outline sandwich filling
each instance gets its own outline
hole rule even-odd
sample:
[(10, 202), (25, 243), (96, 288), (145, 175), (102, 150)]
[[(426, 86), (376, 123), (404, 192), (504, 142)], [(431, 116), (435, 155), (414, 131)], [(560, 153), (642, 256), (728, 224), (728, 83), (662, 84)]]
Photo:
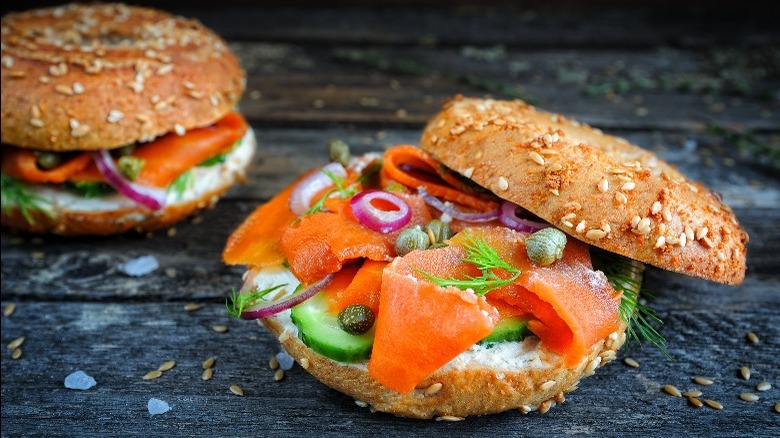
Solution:
[(584, 359), (589, 348), (620, 328), (623, 292), (592, 266), (588, 245), (573, 240), (547, 248), (535, 243), (548, 225), (444, 168), (419, 148), (396, 145), (381, 157), (370, 155), (344, 162), (345, 166), (334, 163), (306, 175), (250, 215), (230, 238), (222, 255), (226, 263), (248, 265), (252, 270), (240, 294), (234, 297), (232, 312), (249, 319), (288, 314), (299, 338), (311, 349), (339, 362), (365, 365), (370, 375), (382, 385), (405, 394), (438, 369), (463, 362), (463, 355), (475, 349), (516, 348), (520, 358), (537, 341), (548, 354), (557, 355), (565, 366), (573, 369)]
[[(248, 164), (253, 154), (255, 139), (245, 120), (237, 112), (232, 112), (212, 125), (180, 133), (170, 133), (149, 142), (124, 147), (105, 155), (113, 164), (114, 174), (101, 168), (101, 158), (90, 152), (50, 153), (2, 144), (3, 209), (18, 208), (25, 210), (34, 209), (50, 215), (59, 210), (92, 212), (111, 211), (141, 206), (152, 210), (197, 199), (212, 190)], [(143, 193), (154, 193), (158, 202), (150, 205)]]

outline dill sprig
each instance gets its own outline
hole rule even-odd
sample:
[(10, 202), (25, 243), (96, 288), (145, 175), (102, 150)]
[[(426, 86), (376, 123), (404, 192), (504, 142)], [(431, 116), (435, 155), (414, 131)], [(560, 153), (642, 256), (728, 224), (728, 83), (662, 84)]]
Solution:
[(345, 182), (346, 178), (341, 178), (335, 175), (331, 172), (323, 169), (321, 171), (333, 181), (334, 187), (330, 189), (307, 210), (304, 214), (304, 216), (312, 214), (324, 210), (324, 202), (333, 194), (337, 192), (342, 199), (345, 199), (355, 194), (359, 191), (355, 184), (347, 186)]
[(287, 285), (285, 284), (281, 284), (261, 290), (256, 289), (237, 293), (235, 289), (232, 290), (232, 296), (226, 300), (226, 308), (229, 316), (240, 319), (243, 311), (258, 300), (263, 298), (271, 292)]
[(190, 189), (194, 183), (194, 176), (191, 170), (187, 170), (187, 171), (178, 176), (167, 188), (167, 192), (174, 192), (178, 200), (182, 199), (186, 191)]
[(651, 344), (664, 354), (668, 359), (673, 360), (666, 348), (666, 340), (654, 326), (654, 324), (664, 324), (654, 309), (639, 301), (640, 294), (653, 298), (650, 294), (641, 287), (641, 277), (644, 265), (616, 254), (599, 251), (594, 257), (594, 264), (603, 271), (614, 288), (623, 292), (619, 308), (619, 315), (627, 327), (628, 336), (640, 345), (645, 341)]
[(26, 221), (30, 224), (36, 223), (30, 211), (38, 211), (50, 218), (54, 216), (47, 206), (51, 204), (49, 200), (28, 190), (24, 184), (13, 178), (0, 173), (1, 198), (0, 203), (2, 211), (8, 214), (14, 207), (18, 207)]
[[(504, 261), (492, 246), (483, 238), (475, 238), (467, 233), (465, 242), (463, 246), (466, 251), (466, 256), (462, 261), (476, 266), (481, 272), (480, 276), (465, 275), (465, 279), (452, 279), (437, 277), (415, 268), (429, 280), (441, 287), (453, 286), (462, 290), (470, 289), (479, 296), (483, 296), (489, 292), (512, 283), (520, 276), (521, 270)], [(497, 274), (495, 270), (502, 270), (512, 275), (508, 278), (503, 278)]]

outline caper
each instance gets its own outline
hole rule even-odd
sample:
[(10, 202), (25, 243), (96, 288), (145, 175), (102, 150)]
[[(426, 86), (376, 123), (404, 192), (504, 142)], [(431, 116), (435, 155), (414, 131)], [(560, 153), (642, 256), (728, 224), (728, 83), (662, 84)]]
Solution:
[(346, 143), (339, 139), (332, 138), (328, 140), (327, 145), (329, 153), (330, 161), (337, 162), (345, 166), (349, 165), (350, 158), (350, 154), (349, 147)]
[(134, 152), (136, 148), (136, 144), (129, 144), (116, 149), (115, 152), (120, 156), (125, 156), (130, 155)]
[(338, 322), (340, 327), (345, 331), (351, 334), (356, 335), (364, 334), (371, 329), (375, 321), (375, 314), (371, 308), (362, 304), (351, 304), (338, 313)]
[(429, 234), (429, 238), (431, 238), (431, 244), (439, 244), (452, 237), (453, 234), (449, 224), (446, 223), (439, 220), (433, 220), (425, 225), (425, 232)]
[(121, 173), (130, 180), (135, 181), (142, 170), (145, 164), (145, 160), (141, 158), (130, 156), (121, 156), (118, 161), (117, 165)]
[(566, 242), (566, 234), (557, 229), (552, 227), (548, 227), (538, 231), (529, 236), (525, 241), (527, 254), (529, 258), (533, 263), (541, 265), (549, 265), (562, 258)]
[(395, 251), (398, 256), (403, 256), (414, 250), (425, 250), (430, 244), (430, 239), (428, 234), (421, 230), (419, 226), (415, 226), (415, 227), (404, 230), (399, 234), (395, 243)]
[(63, 159), (62, 155), (58, 153), (40, 151), (36, 151), (36, 163), (39, 168), (47, 170), (52, 169), (58, 166), (62, 163)]

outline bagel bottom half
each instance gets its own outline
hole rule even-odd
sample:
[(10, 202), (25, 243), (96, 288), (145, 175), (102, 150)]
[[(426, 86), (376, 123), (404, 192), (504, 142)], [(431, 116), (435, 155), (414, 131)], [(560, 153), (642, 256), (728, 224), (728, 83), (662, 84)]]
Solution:
[[(280, 342), (297, 363), (324, 384), (368, 405), (371, 409), (406, 417), (425, 419), (437, 417), (463, 417), (496, 413), (516, 409), (523, 413), (534, 411), (542, 413), (565, 400), (565, 394), (576, 389), (580, 380), (595, 373), (596, 369), (615, 359), (617, 351), (626, 341), (626, 327), (622, 322), (619, 329), (591, 346), (582, 360), (573, 368), (564, 367), (561, 356), (551, 352), (533, 335), (520, 342), (508, 342), (491, 347), (475, 346), (429, 376), (410, 393), (402, 394), (384, 387), (369, 375), (366, 363), (340, 363), (319, 354), (306, 346), (298, 337), (298, 330), (289, 316), (289, 310), (272, 317), (259, 320)], [(643, 266), (636, 264), (639, 268), (632, 273), (638, 280)]]
[(27, 184), (34, 194), (44, 199), (48, 206), (49, 215), (37, 210), (29, 211), (32, 221), (27, 220), (17, 206), (2, 212), (2, 226), (34, 233), (52, 233), (62, 235), (107, 235), (123, 233), (129, 231), (148, 232), (169, 226), (201, 210), (214, 206), (221, 196), (236, 182), (243, 182), (256, 148), (256, 141), (253, 131), (249, 127), (240, 145), (228, 154), (225, 162), (209, 167), (193, 167), (192, 184), (180, 196), (169, 192), (167, 206), (157, 211), (152, 211), (119, 194), (92, 199), (80, 198), (61, 187), (38, 184)]

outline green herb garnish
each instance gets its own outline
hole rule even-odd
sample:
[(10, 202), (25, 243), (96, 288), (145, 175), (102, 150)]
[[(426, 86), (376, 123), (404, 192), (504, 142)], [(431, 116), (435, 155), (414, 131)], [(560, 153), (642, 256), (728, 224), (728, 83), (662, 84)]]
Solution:
[(604, 251), (593, 252), (594, 265), (604, 272), (614, 289), (622, 291), (622, 296), (618, 314), (626, 325), (629, 338), (633, 339), (641, 346), (642, 341), (649, 342), (665, 355), (668, 359), (673, 360), (666, 348), (666, 340), (652, 324), (664, 324), (653, 308), (639, 302), (640, 293), (646, 297), (653, 298), (650, 294), (641, 287), (641, 275), (643, 269), (639, 263), (618, 255)]
[(280, 284), (269, 288), (261, 290), (254, 290), (242, 292), (237, 292), (232, 289), (232, 296), (226, 300), (226, 308), (229, 316), (240, 319), (243, 311), (258, 300), (263, 298), (271, 292), (287, 285), (285, 284)]
[(15, 207), (18, 207), (26, 221), (30, 224), (35, 224), (31, 211), (38, 211), (50, 218), (54, 216), (47, 206), (52, 203), (47, 199), (30, 191), (27, 186), (15, 179), (0, 173), (1, 198), (0, 202), (1, 210), (7, 214)]
[(70, 192), (82, 197), (91, 198), (101, 197), (109, 194), (116, 193), (115, 189), (106, 183), (101, 182), (81, 181), (71, 181), (63, 183), (63, 186)]
[(228, 154), (224, 153), (223, 153), (210, 158), (205, 160), (198, 164), (199, 167), (210, 167), (219, 164), (223, 163), (226, 161)]
[[(489, 292), (512, 283), (520, 276), (521, 270), (504, 261), (496, 251), (484, 238), (475, 238), (468, 234), (463, 246), (466, 251), (466, 256), (462, 261), (476, 266), (481, 272), (480, 276), (468, 276), (464, 279), (452, 279), (437, 277), (418, 270), (422, 274), (430, 281), (441, 287), (453, 286), (462, 290), (472, 290), (477, 296), (483, 296)], [(502, 278), (495, 270), (500, 270), (510, 274), (510, 278)]]
[(326, 170), (320, 170), (333, 181), (334, 187), (330, 189), (316, 202), (304, 213), (304, 216), (312, 214), (324, 210), (324, 202), (334, 193), (338, 192), (341, 198), (345, 199), (355, 194), (359, 191), (356, 185), (354, 184), (347, 186), (345, 183), (345, 178), (341, 178)]
[(188, 170), (177, 177), (169, 186), (167, 190), (170, 193), (172, 190), (176, 195), (178, 200), (183, 198), (184, 194), (192, 185), (194, 181), (194, 178), (191, 170)]

